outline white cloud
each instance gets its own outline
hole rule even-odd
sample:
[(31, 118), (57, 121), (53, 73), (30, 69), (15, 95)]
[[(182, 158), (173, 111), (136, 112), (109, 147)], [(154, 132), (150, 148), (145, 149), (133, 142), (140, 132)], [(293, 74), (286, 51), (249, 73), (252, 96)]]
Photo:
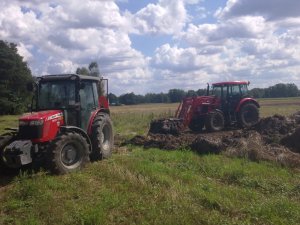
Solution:
[[(18, 43), (18, 51), (28, 62), (34, 74), (38, 75), (48, 73), (70, 73), (75, 71), (77, 67), (86, 66), (92, 61), (97, 61), (100, 67), (100, 71), (110, 79), (110, 90), (117, 94), (134, 91), (136, 93), (167, 91), (172, 88), (195, 89), (204, 87), (206, 83), (224, 80), (250, 80), (253, 85), (264, 86), (272, 85), (276, 82), (294, 82), (300, 85), (300, 17), (294, 9), (298, 9), (299, 3), (295, 1), (228, 0), (226, 6), (215, 13), (217, 21), (207, 18), (206, 22), (198, 24), (194, 21), (205, 21), (205, 16), (211, 14), (204, 7), (202, 0), (154, 0), (134, 14), (126, 10), (121, 11), (117, 3), (121, 1), (125, 4), (134, 4), (126, 0), (88, 0), (84, 2), (77, 0), (55, 0), (51, 1), (25, 0), (2, 0), (0, 4), (0, 38), (12, 42)], [(134, 44), (131, 39), (131, 34), (137, 34), (142, 39), (145, 34), (148, 42), (153, 35), (157, 40), (162, 37), (154, 52), (147, 57), (140, 51), (133, 48)], [(146, 50), (149, 43), (144, 43)], [(151, 45), (156, 45), (155, 40)]]
[(218, 10), (217, 15), (218, 17), (227, 18), (249, 15), (253, 16), (254, 15), (260, 15), (264, 17), (269, 20), (276, 20), (284, 18), (299, 17), (300, 1), (294, 0), (263, 0), (265, 1), (259, 0), (228, 0), (226, 6), (222, 9)]
[(194, 5), (199, 4), (202, 0), (159, 0), (157, 4), (151, 3), (134, 14), (127, 12), (126, 15), (131, 22), (132, 32), (139, 34), (162, 34), (175, 35), (182, 31), (186, 24), (190, 19), (190, 17), (186, 9), (186, 5)]
[[(36, 75), (56, 73), (70, 73), (74, 72), (78, 66), (86, 66), (92, 61), (97, 61), (100, 66), (100, 71), (110, 77), (112, 82), (123, 84), (127, 82), (131, 79), (135, 79), (137, 83), (149, 76), (147, 65), (147, 60), (143, 54), (132, 48), (130, 39), (127, 32), (127, 28), (128, 20), (122, 16), (117, 5), (114, 1), (99, 1), (91, 0), (87, 1), (83, 4), (80, 0), (55, 1), (50, 4), (46, 1), (26, 1), (8, 0), (0, 3), (5, 7), (1, 7), (0, 20), (0, 39), (8, 40), (13, 42), (20, 43), (18, 48), (19, 52), (24, 58), (28, 60), (34, 74)], [(122, 93), (122, 90), (117, 90), (116, 93)]]
[(22, 57), (23, 55), (23, 58), (26, 62), (30, 62), (33, 58), (33, 56), (31, 52), (29, 51), (33, 48), (32, 47), (31, 45), (25, 45), (21, 42), (20, 42), (17, 47), (18, 51), (18, 52)]
[(149, 4), (144, 8), (140, 10), (134, 15), (127, 13), (127, 15), (130, 19), (132, 23), (133, 31), (140, 34), (146, 33), (159, 34), (170, 34), (179, 33), (185, 25), (188, 17), (185, 9), (183, 0), (161, 0), (156, 4)]
[(271, 24), (265, 22), (264, 18), (260, 17), (251, 17), (247, 16), (219, 22), (214, 24), (201, 24), (197, 26), (193, 24), (189, 24), (187, 31), (184, 33), (183, 37), (189, 44), (193, 46), (214, 45), (224, 45), (228, 39), (244, 39), (263, 38), (270, 35), (270, 34), (274, 29)]

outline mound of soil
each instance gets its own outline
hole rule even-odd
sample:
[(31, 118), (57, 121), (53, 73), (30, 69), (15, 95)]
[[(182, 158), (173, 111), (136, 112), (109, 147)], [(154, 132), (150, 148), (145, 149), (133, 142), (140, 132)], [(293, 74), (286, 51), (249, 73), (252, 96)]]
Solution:
[(230, 156), (247, 158), (253, 161), (267, 160), (268, 161), (275, 161), (286, 166), (300, 168), (300, 112), (289, 117), (285, 117), (280, 115), (275, 115), (271, 117), (262, 118), (256, 126), (250, 129), (224, 131), (211, 133), (204, 132), (196, 134), (188, 131), (180, 132), (179, 126), (175, 128), (171, 126), (166, 119), (156, 120), (151, 123), (149, 132), (147, 136), (136, 136), (127, 143), (144, 146), (145, 148), (149, 148), (153, 147), (168, 150), (184, 148), (188, 148), (200, 154), (213, 153), (217, 154), (220, 153)]
[(264, 118), (263, 117), (257, 125), (256, 125), (254, 129), (262, 135), (266, 143), (270, 144), (275, 143), (280, 143), (281, 139), (290, 134), (293, 133), (298, 125), (295, 120), (294, 117), (286, 117), (279, 115), (273, 115), (275, 116)]
[(178, 119), (166, 118), (168, 119), (164, 118), (165, 119), (161, 119), (153, 120), (150, 125), (149, 133), (154, 134), (166, 134), (179, 135), (181, 132), (182, 128), (182, 124), (180, 120)]

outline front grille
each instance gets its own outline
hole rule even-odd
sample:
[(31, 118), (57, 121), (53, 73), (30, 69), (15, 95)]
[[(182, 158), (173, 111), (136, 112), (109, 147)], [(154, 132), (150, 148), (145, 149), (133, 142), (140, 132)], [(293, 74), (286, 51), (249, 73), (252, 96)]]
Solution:
[(19, 138), (22, 139), (37, 139), (42, 138), (43, 128), (42, 124), (41, 126), (20, 126), (19, 129)]

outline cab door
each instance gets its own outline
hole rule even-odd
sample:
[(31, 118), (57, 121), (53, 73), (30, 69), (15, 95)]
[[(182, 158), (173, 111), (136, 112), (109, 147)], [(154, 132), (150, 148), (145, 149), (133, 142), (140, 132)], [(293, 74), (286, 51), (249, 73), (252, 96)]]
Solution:
[(234, 112), (239, 103), (241, 99), (241, 94), (240, 85), (230, 85), (229, 88), (228, 100), (229, 106), (229, 110), (232, 112)]
[(96, 82), (90, 81), (82, 81), (82, 88), (81, 88), (79, 93), (80, 97), (81, 111), (81, 127), (83, 130), (87, 130), (87, 128), (89, 121), (91, 115), (93, 111), (95, 111), (98, 107), (98, 100), (97, 87)]

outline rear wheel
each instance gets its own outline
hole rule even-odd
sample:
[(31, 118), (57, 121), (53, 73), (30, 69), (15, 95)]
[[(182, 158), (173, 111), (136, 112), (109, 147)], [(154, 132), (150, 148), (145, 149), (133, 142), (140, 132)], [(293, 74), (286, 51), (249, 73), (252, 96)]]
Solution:
[(92, 125), (92, 149), (91, 158), (93, 161), (100, 160), (105, 158), (109, 158), (112, 154), (113, 147), (114, 141), (112, 123), (110, 118), (108, 114), (103, 113), (99, 113), (95, 118)]
[(89, 148), (87, 142), (80, 134), (71, 132), (69, 133), (65, 133), (59, 136), (55, 139), (50, 147), (49, 152), (49, 157), (47, 158), (48, 162), (48, 166), (51, 172), (58, 174), (64, 174), (79, 170), (85, 166), (89, 161)]
[(214, 111), (210, 113), (207, 116), (205, 123), (206, 129), (209, 131), (219, 131), (223, 129), (224, 127), (224, 116), (222, 112), (218, 111)]
[(259, 112), (258, 108), (255, 104), (249, 103), (244, 105), (243, 105), (238, 115), (238, 122), (240, 127), (249, 127), (253, 126), (258, 123), (259, 119)]

